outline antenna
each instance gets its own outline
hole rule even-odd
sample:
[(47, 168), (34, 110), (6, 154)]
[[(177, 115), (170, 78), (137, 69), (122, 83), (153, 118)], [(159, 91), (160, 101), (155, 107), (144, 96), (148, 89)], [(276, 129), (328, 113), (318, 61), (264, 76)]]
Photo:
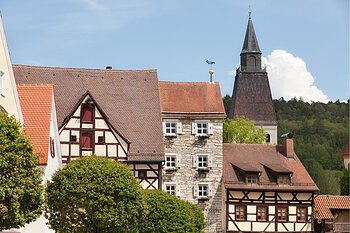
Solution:
[(211, 60), (206, 60), (206, 63), (210, 65), (210, 71), (209, 69), (210, 79), (210, 83), (214, 82), (213, 81), (212, 76), (214, 72), (213, 68), (212, 70), (212, 65), (216, 63), (215, 62)]

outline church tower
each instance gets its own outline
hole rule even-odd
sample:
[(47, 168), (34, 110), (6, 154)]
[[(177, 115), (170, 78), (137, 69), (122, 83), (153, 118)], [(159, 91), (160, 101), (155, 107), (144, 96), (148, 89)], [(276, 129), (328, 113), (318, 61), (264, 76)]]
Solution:
[(249, 11), (249, 18), (242, 50), (240, 56), (240, 67), (236, 70), (236, 74), (232, 97), (232, 104), (230, 109), (229, 118), (232, 119), (237, 116), (244, 116), (250, 120), (254, 121), (256, 125), (261, 126), (267, 133), (267, 142), (273, 144), (277, 144), (277, 118), (272, 99), (272, 97), (267, 74), (265, 69), (262, 69), (261, 60), (261, 53), (255, 33), (251, 16), (251, 11)]

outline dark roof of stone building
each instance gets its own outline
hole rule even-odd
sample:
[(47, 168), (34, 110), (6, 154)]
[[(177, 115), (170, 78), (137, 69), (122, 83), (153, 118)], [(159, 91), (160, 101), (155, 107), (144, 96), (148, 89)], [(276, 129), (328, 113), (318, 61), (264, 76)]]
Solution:
[(267, 73), (263, 72), (255, 73), (247, 73), (243, 72), (237, 74), (234, 85), (232, 102), (229, 115), (229, 118), (233, 118), (237, 116), (244, 116), (249, 119), (254, 121), (258, 124), (277, 124), (277, 118), (275, 110), (272, 99)]
[[(293, 156), (293, 160), (288, 158), (282, 154), (282, 148), (279, 146), (267, 144), (225, 144), (223, 146), (223, 180), (225, 188), (229, 189), (244, 190), (262, 190), (301, 191), (318, 191), (318, 188), (296, 155)], [(242, 172), (251, 173), (259, 173), (259, 184), (255, 185), (250, 185), (245, 182)], [(277, 185), (277, 175), (279, 174), (286, 174), (291, 175), (291, 185)]]
[(164, 161), (164, 155), (163, 136), (162, 129), (158, 79), (156, 70), (113, 70), (109, 69), (105, 70), (95, 69), (68, 68), (41, 67), (21, 65), (14, 65), (13, 68), (15, 77), (17, 83), (46, 83), (54, 85), (54, 91), (57, 114), (58, 127), (62, 127), (65, 119), (71, 112), (82, 96), (89, 92), (106, 115), (111, 125), (130, 143), (128, 159), (142, 161)]
[(160, 81), (159, 84), (160, 88), (160, 92), (162, 115), (164, 117), (199, 117), (218, 118), (222, 118), (226, 117), (225, 111), (223, 103), (219, 83), (199, 82), (168, 82)]
[(257, 53), (261, 53), (256, 36), (251, 18), (252, 17), (249, 17), (246, 33), (242, 49), (242, 53), (244, 53), (249, 52), (249, 53), (253, 52)]

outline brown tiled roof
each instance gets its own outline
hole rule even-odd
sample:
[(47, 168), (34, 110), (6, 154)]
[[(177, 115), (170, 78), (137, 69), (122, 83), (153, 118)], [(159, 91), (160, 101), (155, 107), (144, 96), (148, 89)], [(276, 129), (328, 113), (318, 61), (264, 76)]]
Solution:
[(267, 73), (263, 72), (259, 73), (247, 73), (241, 72), (236, 76), (234, 85), (233, 94), (232, 104), (230, 109), (229, 118), (233, 118), (237, 116), (243, 116), (260, 124), (277, 124), (277, 119), (276, 114), (273, 103), (268, 79)]
[(224, 108), (219, 84), (217, 82), (213, 83), (205, 82), (168, 82), (160, 81), (159, 84), (160, 88), (160, 92), (162, 115), (164, 117), (208, 117), (222, 118), (226, 117)]
[[(296, 155), (293, 160), (286, 158), (281, 152), (281, 148), (278, 146), (266, 144), (229, 144), (225, 143), (223, 146), (223, 179), (225, 187), (231, 189), (258, 190), (282, 190), (291, 191), (293, 190), (318, 191), (318, 188)], [(237, 171), (232, 165), (243, 163), (249, 164), (250, 167), (253, 167), (262, 174), (259, 178), (260, 185), (247, 185), (242, 179)], [(293, 174), (291, 178), (291, 185), (278, 186), (276, 180), (271, 179), (271, 174), (266, 167), (267, 166), (283, 173), (287, 172)]]
[(350, 196), (344, 196), (324, 195), (320, 195), (315, 198), (315, 202), (314, 215), (315, 219), (333, 219), (334, 217), (331, 211), (333, 209), (343, 209), (350, 210)]
[(17, 88), (21, 106), (24, 119), (24, 130), (33, 145), (35, 153), (39, 154), (39, 161), (42, 166), (47, 164), (49, 150), (50, 136), (50, 126), (52, 106), (53, 89), (53, 85), (43, 84), (34, 85), (26, 84), (18, 85), (17, 84)]
[(47, 83), (54, 84), (54, 89), (58, 122), (60, 128), (64, 120), (70, 113), (82, 96), (88, 91), (93, 97), (109, 119), (109, 121), (116, 130), (125, 138), (130, 142), (130, 147), (129, 154), (141, 156), (145, 154), (148, 156), (152, 155), (154, 161), (164, 161), (164, 151), (160, 108), (158, 79), (156, 70), (110, 70), (71, 68), (40, 67), (20, 65), (13, 66), (15, 76), (17, 83)]

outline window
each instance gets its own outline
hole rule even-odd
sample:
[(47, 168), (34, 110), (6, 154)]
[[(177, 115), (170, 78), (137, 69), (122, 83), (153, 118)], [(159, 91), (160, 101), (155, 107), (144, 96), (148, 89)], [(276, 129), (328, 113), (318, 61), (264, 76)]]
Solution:
[(177, 123), (175, 122), (165, 122), (165, 134), (168, 135), (176, 135), (177, 129), (176, 131), (177, 127)]
[(94, 117), (94, 106), (92, 104), (86, 103), (84, 104), (82, 104), (81, 109), (81, 121), (84, 123), (93, 123)]
[(267, 207), (265, 206), (257, 206), (257, 213), (256, 218), (257, 216), (257, 221), (267, 221)]
[(209, 194), (209, 190), (208, 190), (209, 188), (207, 184), (199, 184), (198, 187), (198, 197), (201, 198), (206, 198), (210, 195), (207, 194)]
[(305, 207), (297, 207), (297, 222), (306, 222), (307, 220), (307, 208)]
[(278, 184), (281, 185), (289, 185), (290, 180), (289, 182), (289, 176), (285, 175), (279, 175), (278, 178)]
[(104, 143), (104, 137), (102, 136), (98, 136), (98, 143)]
[(165, 191), (173, 195), (176, 195), (176, 185), (174, 184), (165, 184)]
[(197, 156), (198, 158), (198, 163), (197, 168), (200, 169), (208, 169), (208, 155), (199, 155)]
[(270, 134), (266, 134), (266, 143), (270, 143), (271, 142), (271, 138)]
[(172, 170), (176, 169), (177, 165), (177, 156), (173, 154), (171, 155), (166, 155), (165, 162), (165, 170)]
[(54, 143), (54, 139), (50, 137), (50, 147), (51, 157), (54, 158), (55, 156), (55, 150)]
[(257, 184), (258, 180), (257, 175), (255, 174), (249, 174), (248, 176), (247, 174), (246, 182), (249, 184)]
[(278, 221), (280, 222), (284, 222), (288, 221), (288, 211), (287, 207), (278, 207)]
[(84, 149), (92, 149), (92, 132), (84, 132), (86, 133), (82, 133), (81, 142), (81, 147)]
[(139, 170), (138, 173), (138, 178), (141, 179), (146, 179), (147, 177), (147, 171), (145, 170)]
[(70, 138), (70, 142), (77, 142), (77, 136), (75, 135), (71, 135)]
[(1, 69), (0, 72), (0, 94), (3, 95), (4, 95), (4, 76), (3, 78), (4, 74), (4, 73)]
[(208, 133), (208, 123), (206, 122), (197, 122), (197, 134), (200, 135), (207, 135)]
[(238, 205), (236, 205), (235, 208), (235, 220), (246, 220), (246, 206)]

